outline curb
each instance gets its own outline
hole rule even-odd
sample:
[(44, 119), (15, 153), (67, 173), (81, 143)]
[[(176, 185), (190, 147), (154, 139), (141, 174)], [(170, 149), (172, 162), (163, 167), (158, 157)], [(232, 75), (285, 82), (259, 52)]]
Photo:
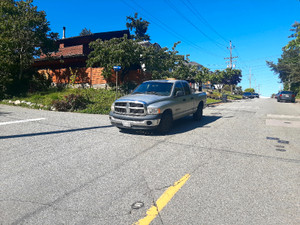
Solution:
[(209, 103), (208, 102), (207, 107), (214, 107), (223, 103), (226, 103), (221, 101), (219, 102)]

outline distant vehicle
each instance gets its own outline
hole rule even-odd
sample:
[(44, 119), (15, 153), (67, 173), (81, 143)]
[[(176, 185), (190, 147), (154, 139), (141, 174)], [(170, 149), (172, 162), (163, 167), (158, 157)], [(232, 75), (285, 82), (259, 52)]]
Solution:
[(278, 93), (277, 98), (277, 102), (286, 101), (293, 102), (294, 104), (295, 100), (295, 93), (294, 93), (290, 91), (282, 91)]
[(254, 95), (250, 92), (247, 92), (243, 93), (243, 97), (242, 95), (243, 99), (250, 99), (254, 98)]
[(257, 93), (252, 93), (252, 94), (255, 98), (259, 98), (259, 94)]
[(280, 92), (279, 91), (276, 95), (275, 93), (275, 98), (276, 100), (278, 96)]

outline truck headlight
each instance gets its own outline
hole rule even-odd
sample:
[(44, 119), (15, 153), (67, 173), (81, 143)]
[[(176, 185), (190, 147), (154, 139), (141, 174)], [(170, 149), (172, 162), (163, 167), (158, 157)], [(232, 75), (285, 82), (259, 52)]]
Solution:
[(114, 112), (114, 102), (111, 106), (111, 111)]
[(159, 108), (148, 108), (147, 111), (148, 114), (160, 114), (160, 112), (161, 112)]

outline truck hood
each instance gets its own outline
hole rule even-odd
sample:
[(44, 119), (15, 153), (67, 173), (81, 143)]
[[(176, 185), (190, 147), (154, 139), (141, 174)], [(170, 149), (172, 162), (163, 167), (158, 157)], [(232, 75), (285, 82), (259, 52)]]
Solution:
[(115, 101), (136, 101), (141, 102), (147, 105), (151, 104), (155, 102), (164, 101), (162, 100), (168, 99), (171, 97), (169, 96), (161, 96), (157, 95), (141, 94), (133, 94), (135, 95), (130, 95), (124, 96)]

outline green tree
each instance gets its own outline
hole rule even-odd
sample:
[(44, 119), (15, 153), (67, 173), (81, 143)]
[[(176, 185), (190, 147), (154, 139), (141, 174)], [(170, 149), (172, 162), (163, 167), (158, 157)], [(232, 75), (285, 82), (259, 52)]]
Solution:
[(295, 33), (293, 33), (288, 37), (291, 38), (295, 38), (289, 42), (284, 48), (287, 50), (288, 49), (295, 49), (300, 47), (300, 23), (296, 21), (292, 26), (293, 27), (289, 30)]
[(296, 22), (291, 26), (294, 27), (290, 30), (294, 33), (288, 37), (293, 38), (287, 45), (282, 48), (283, 54), (282, 52), (281, 58), (279, 58), (277, 63), (273, 63), (272, 61), (266, 61), (267, 64), (276, 75), (277, 73), (279, 78), (284, 85), (284, 90), (291, 90), (295, 92), (300, 92), (300, 23)]
[(136, 35), (131, 35), (131, 37), (138, 41), (145, 41), (150, 40), (150, 36), (146, 34), (148, 27), (150, 23), (148, 21), (141, 19), (143, 18), (138, 18), (138, 13), (135, 13), (134, 17), (130, 16), (127, 16), (127, 20), (126, 27), (131, 30), (130, 31), (134, 30), (135, 34)]
[(143, 47), (141, 48), (142, 52), (141, 57), (141, 61), (140, 61), (144, 68), (142, 69), (146, 72), (152, 74), (152, 78), (155, 79), (161, 79), (165, 78), (170, 77), (171, 71), (170, 73), (170, 68), (172, 68), (173, 62), (170, 57), (170, 53), (166, 47), (164, 48), (160, 48), (154, 45), (152, 45), (148, 47)]
[(84, 28), (83, 28), (79, 35), (82, 36), (90, 35), (93, 34), (90, 29)]
[(164, 79), (170, 77), (174, 77), (180, 79), (186, 79), (189, 75), (189, 69), (185, 62), (184, 56), (178, 55), (176, 47), (179, 43), (175, 43), (171, 51), (167, 48), (161, 48), (155, 45), (151, 45), (146, 47), (141, 45), (137, 40), (129, 39), (126, 35), (122, 38), (116, 38), (109, 40), (103, 41), (99, 39), (90, 43), (90, 47), (92, 50), (87, 61), (87, 66), (103, 67), (103, 77), (112, 85), (115, 83), (111, 79), (113, 66), (121, 66), (122, 68), (120, 74), (120, 80), (124, 81), (130, 70), (140, 69), (144, 72), (152, 74), (152, 79)]
[(247, 88), (243, 91), (246, 92), (248, 92), (255, 93), (255, 89), (251, 88)]
[(241, 95), (243, 94), (242, 87), (240, 86), (236, 86), (234, 90), (234, 94)]
[(242, 74), (241, 75), (241, 70), (235, 69), (227, 68), (221, 72), (222, 74), (222, 83), (226, 85), (227, 84), (231, 86), (231, 93), (233, 93), (233, 86), (238, 84), (241, 80)]
[(208, 80), (206, 81), (210, 81), (213, 84), (223, 84), (222, 82), (224, 77), (222, 71), (218, 70), (216, 70), (212, 73), (210, 73), (209, 77), (208, 75)]
[(122, 68), (120, 75), (121, 82), (131, 69), (140, 69), (141, 67), (140, 56), (141, 58), (142, 50), (141, 46), (134, 40), (128, 39), (127, 35), (123, 35), (125, 36), (121, 38), (115, 38), (108, 40), (102, 41), (104, 40), (99, 39), (95, 41), (90, 43), (90, 47), (93, 51), (88, 55), (87, 66), (92, 67), (96, 66), (97, 67), (104, 67), (103, 74), (104, 78), (109, 82), (112, 75), (113, 66), (121, 66)]
[[(0, 0), (0, 67), (1, 68), (0, 75), (0, 95), (11, 92), (21, 90), (20, 85), (23, 86), (32, 78), (33, 73), (31, 66), (34, 59), (42, 53), (46, 54), (57, 49), (54, 43), (58, 36), (57, 33), (50, 32), (49, 23), (46, 19), (46, 15), (44, 11), (37, 11), (37, 7), (32, 4), (33, 0), (16, 1), (14, 0)], [(13, 95), (17, 93), (9, 93)]]

